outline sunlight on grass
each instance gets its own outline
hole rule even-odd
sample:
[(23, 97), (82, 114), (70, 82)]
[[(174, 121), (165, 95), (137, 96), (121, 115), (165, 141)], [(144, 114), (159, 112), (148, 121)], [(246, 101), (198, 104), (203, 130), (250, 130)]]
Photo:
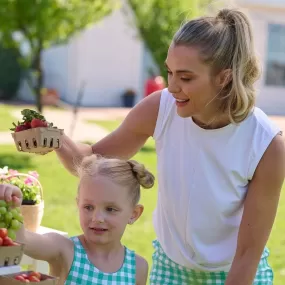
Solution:
[(13, 107), (4, 105), (0, 105), (0, 132), (9, 132), (11, 127), (13, 127), (12, 122), (16, 121), (16, 119), (15, 117), (11, 115), (11, 111), (15, 109)]
[(114, 130), (121, 124), (122, 120), (114, 120), (110, 121), (100, 120), (86, 120), (87, 123), (94, 124), (98, 125), (108, 130), (108, 131), (112, 131)]

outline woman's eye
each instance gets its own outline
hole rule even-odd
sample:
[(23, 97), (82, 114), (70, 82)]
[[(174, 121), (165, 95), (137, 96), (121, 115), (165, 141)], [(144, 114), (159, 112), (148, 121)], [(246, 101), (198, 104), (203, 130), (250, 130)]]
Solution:
[(181, 80), (187, 82), (191, 81), (191, 79), (189, 78), (181, 78)]

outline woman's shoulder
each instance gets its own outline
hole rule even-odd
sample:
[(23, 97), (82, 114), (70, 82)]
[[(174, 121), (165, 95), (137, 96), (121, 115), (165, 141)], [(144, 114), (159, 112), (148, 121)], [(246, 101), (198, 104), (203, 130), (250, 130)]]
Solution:
[(255, 107), (252, 113), (248, 117), (245, 122), (241, 124), (244, 128), (243, 137), (245, 141), (247, 136), (251, 145), (250, 152), (250, 156), (249, 176), (249, 180), (251, 180), (261, 159), (266, 151), (270, 147), (268, 146), (274, 147), (276, 139), (278, 141), (281, 139), (277, 135), (282, 133), (281, 128), (260, 109)]
[(276, 134), (281, 131), (280, 127), (263, 111), (259, 108), (255, 107), (249, 115), (241, 125), (248, 129), (250, 131), (254, 134), (267, 134), (271, 135), (272, 134)]

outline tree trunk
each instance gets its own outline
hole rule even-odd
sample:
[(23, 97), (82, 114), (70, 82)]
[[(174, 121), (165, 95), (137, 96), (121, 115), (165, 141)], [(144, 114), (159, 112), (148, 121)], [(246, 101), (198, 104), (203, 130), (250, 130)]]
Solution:
[(43, 86), (43, 72), (41, 62), (41, 55), (42, 49), (39, 49), (36, 55), (35, 56), (34, 64), (33, 68), (36, 72), (37, 76), (36, 81), (36, 83), (33, 90), (35, 94), (36, 98), (36, 105), (38, 112), (42, 113), (42, 107), (41, 89)]

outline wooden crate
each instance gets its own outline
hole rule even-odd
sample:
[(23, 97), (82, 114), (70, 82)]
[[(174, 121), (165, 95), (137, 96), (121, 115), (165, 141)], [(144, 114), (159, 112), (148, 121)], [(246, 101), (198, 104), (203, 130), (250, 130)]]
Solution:
[(24, 250), (24, 245), (22, 244), (17, 243), (16, 245), (12, 246), (0, 246), (0, 267), (7, 266), (19, 265), (23, 256)]
[(18, 151), (27, 152), (31, 153), (44, 154), (55, 149), (59, 148), (61, 145), (61, 137), (64, 131), (61, 129), (42, 127), (32, 128), (27, 130), (11, 133)]

